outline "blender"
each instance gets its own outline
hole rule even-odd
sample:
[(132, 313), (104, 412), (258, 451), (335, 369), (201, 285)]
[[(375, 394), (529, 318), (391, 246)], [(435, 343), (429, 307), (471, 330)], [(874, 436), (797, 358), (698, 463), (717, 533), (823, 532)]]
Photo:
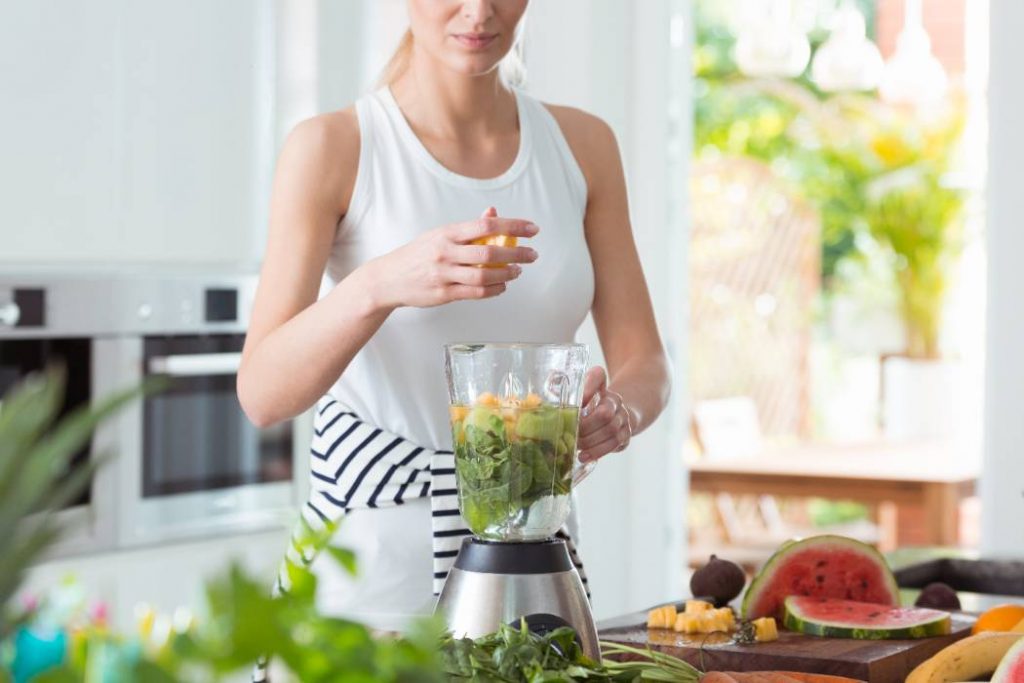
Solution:
[(530, 629), (541, 634), (562, 626), (572, 627), (586, 656), (600, 660), (596, 630), (582, 581), (571, 560), (565, 541), (555, 536), (569, 515), (572, 489), (590, 470), (576, 461), (576, 439), (588, 349), (583, 344), (480, 344), (447, 344), (445, 352), (459, 511), (473, 535), (465, 539), (435, 606), (455, 636), (475, 638), (496, 631), (502, 623), (518, 626), (523, 618)]

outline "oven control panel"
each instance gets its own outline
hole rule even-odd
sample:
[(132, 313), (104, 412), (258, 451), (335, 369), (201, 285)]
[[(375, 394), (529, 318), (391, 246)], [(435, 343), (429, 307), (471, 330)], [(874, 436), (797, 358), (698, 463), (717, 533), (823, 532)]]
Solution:
[(147, 334), (234, 333), (245, 331), (257, 280), (256, 274), (210, 274), (206, 275), (122, 273), (107, 274), (34, 273), (0, 275), (0, 338), (77, 336), (113, 336)]

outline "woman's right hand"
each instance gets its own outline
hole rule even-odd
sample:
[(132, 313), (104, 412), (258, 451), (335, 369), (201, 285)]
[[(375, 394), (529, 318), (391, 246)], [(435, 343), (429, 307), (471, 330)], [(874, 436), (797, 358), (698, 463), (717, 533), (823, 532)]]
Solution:
[(407, 244), (364, 265), (368, 269), (371, 297), (379, 308), (392, 309), (403, 306), (430, 307), (464, 299), (481, 299), (496, 296), (505, 291), (507, 283), (521, 275), (521, 264), (532, 263), (537, 257), (536, 251), (528, 247), (504, 247), (471, 243), (482, 238), (500, 235), (528, 238), (537, 234), (538, 228), (527, 220), (497, 217), (492, 207), (480, 219), (452, 224), (433, 229)]

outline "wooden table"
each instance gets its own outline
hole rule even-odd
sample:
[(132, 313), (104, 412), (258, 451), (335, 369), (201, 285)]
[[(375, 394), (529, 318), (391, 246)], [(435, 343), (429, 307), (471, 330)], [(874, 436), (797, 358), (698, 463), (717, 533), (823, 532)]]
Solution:
[(941, 444), (916, 442), (840, 446), (808, 445), (786, 448), (767, 448), (756, 457), (731, 459), (696, 459), (688, 462), (691, 490), (696, 492), (821, 498), (858, 501), (877, 507), (886, 506), (887, 514), (895, 516), (900, 506), (912, 505), (921, 506), (925, 513), (926, 543), (933, 545), (948, 546), (957, 544), (959, 528), (959, 504), (965, 498), (974, 494), (978, 475), (976, 466), (955, 455), (950, 447)]

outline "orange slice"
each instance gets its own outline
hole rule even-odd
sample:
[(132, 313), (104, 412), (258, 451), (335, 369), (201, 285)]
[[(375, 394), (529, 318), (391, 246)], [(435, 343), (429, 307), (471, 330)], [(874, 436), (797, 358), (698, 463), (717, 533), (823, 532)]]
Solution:
[[(506, 235), (494, 235), (477, 239), (471, 243), (475, 245), (484, 245), (513, 248), (517, 246), (517, 237)], [(492, 263), (488, 264), (481, 264), (477, 267), (499, 268), (507, 266), (507, 263)]]

